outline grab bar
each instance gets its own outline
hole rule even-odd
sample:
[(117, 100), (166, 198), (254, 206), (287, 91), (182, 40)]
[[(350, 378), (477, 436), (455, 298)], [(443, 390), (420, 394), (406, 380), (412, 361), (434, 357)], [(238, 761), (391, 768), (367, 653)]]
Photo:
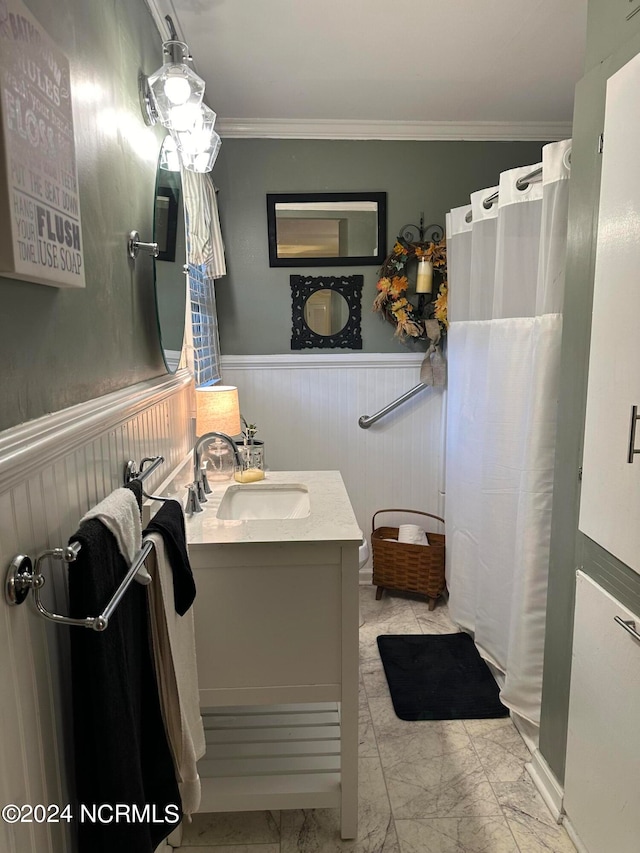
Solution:
[(381, 418), (395, 409), (402, 404), (410, 399), (422, 390), (430, 386), (424, 383), (420, 383), (380, 410), (375, 414), (371, 416), (365, 415), (361, 416), (358, 421), (358, 425), (363, 429), (367, 429)]

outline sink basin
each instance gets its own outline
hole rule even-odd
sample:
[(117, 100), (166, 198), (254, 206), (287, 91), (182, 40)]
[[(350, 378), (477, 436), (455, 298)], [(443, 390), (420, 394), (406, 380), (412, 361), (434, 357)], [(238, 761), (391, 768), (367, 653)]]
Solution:
[(306, 486), (299, 484), (278, 484), (258, 483), (252, 484), (233, 485), (227, 488), (217, 512), (217, 518), (224, 520), (292, 519), (308, 517), (310, 511), (309, 493)]

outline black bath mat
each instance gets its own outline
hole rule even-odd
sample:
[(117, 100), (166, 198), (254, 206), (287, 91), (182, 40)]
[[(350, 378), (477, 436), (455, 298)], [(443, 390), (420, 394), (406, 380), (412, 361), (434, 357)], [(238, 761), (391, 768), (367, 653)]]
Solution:
[(381, 635), (377, 640), (396, 715), (401, 719), (409, 721), (424, 720), (481, 719), (508, 716), (509, 710), (500, 702), (498, 687), (487, 665), (480, 656), (471, 637), (463, 632), (443, 635)]

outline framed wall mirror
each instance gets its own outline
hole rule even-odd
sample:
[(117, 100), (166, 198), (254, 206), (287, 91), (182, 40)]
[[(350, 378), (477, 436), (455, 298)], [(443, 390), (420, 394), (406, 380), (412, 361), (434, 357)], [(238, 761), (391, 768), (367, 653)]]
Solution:
[(380, 265), (386, 256), (386, 192), (368, 193), (313, 193), (267, 194), (267, 207), (269, 262), (271, 267), (358, 265)]
[(362, 349), (361, 324), (361, 300), (363, 281), (363, 275), (338, 277), (328, 276), (311, 276), (291, 275), (290, 280), (292, 299), (292, 329), (291, 350), (298, 350), (308, 348), (339, 348)]

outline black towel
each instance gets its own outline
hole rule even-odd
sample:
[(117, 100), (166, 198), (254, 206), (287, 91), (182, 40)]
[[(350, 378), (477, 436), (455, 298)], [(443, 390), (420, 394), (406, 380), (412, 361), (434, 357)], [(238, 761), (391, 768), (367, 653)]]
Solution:
[[(157, 846), (175, 827), (183, 815), (172, 759), (164, 730), (149, 643), (146, 588), (136, 583), (131, 583), (104, 631), (99, 633), (79, 627), (71, 627), (71, 654), (77, 808), (103, 804), (102, 819), (113, 817), (112, 822), (78, 821), (79, 849), (82, 853), (113, 853), (114, 849), (133, 853), (153, 853)], [(83, 523), (71, 540), (82, 544), (78, 557), (69, 567), (70, 612), (73, 617), (95, 616), (102, 612), (127, 571), (127, 564), (120, 554), (115, 538), (99, 520), (91, 519)], [(115, 821), (115, 804), (122, 804), (129, 814)]]
[(140, 511), (142, 511), (143, 490), (143, 486), (141, 481), (137, 479), (134, 479), (124, 485), (124, 488), (127, 488), (133, 492), (136, 498)]
[(185, 614), (191, 606), (196, 594), (196, 589), (187, 551), (185, 523), (183, 510), (179, 502), (172, 500), (167, 500), (163, 504), (144, 531), (143, 536), (152, 531), (162, 534), (173, 575), (174, 601), (176, 612), (181, 616)]

